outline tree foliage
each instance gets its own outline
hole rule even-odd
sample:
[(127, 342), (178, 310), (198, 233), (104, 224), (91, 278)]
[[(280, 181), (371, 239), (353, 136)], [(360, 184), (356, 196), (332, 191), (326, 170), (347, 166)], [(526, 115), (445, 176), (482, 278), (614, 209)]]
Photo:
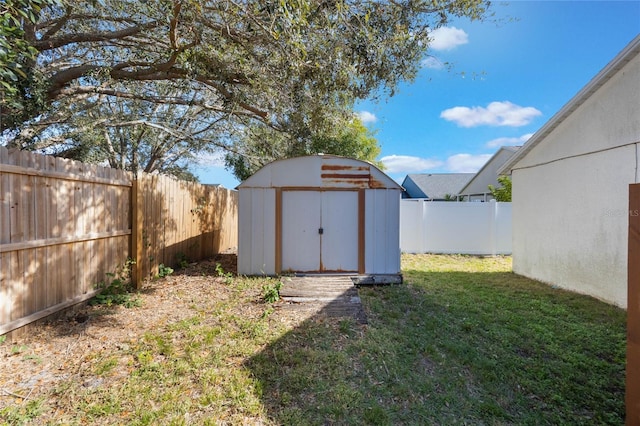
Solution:
[[(303, 143), (299, 150), (305, 151), (313, 135), (330, 134), (335, 125), (349, 119), (354, 100), (392, 95), (401, 81), (413, 80), (428, 49), (430, 32), (453, 17), (486, 18), (489, 4), (487, 0), (320, 0), (83, 0), (7, 0), (6, 4), (19, 5), (17, 11), (30, 9), (34, 19), (21, 19), (19, 31), (10, 39), (24, 42), (16, 52), (27, 51), (28, 60), (20, 61), (18, 86), (19, 107), (2, 102), (2, 132), (14, 147), (57, 153), (78, 151), (93, 155), (110, 148), (117, 136), (128, 132), (129, 154), (141, 146), (134, 141), (142, 134), (152, 140), (159, 133), (169, 145), (191, 144), (192, 154), (204, 147), (232, 150), (242, 138), (262, 132)], [(118, 111), (113, 121), (111, 114), (114, 109)]]
[(352, 116), (350, 119), (336, 125), (334, 129), (326, 133), (312, 135), (308, 138), (300, 140), (285, 133), (262, 127), (254, 128), (234, 146), (233, 152), (229, 152), (225, 157), (225, 162), (227, 166), (241, 182), (268, 163), (279, 159), (324, 153), (359, 159), (370, 162), (380, 168), (384, 167), (382, 163), (375, 161), (380, 152), (380, 147), (374, 133), (365, 126), (359, 118)]
[(501, 186), (497, 187), (493, 185), (488, 185), (488, 188), (496, 201), (501, 202), (512, 202), (512, 182), (510, 177), (505, 175), (500, 175), (497, 179)]
[[(0, 106), (2, 115), (15, 115), (25, 108), (25, 99), (33, 98), (33, 89), (42, 83), (37, 78), (34, 65), (39, 51), (31, 45), (25, 32), (25, 28), (31, 28), (37, 24), (39, 15), (43, 7), (55, 5), (55, 0), (4, 0), (0, 6)], [(31, 99), (31, 103), (42, 107), (42, 102), (38, 103), (36, 99)], [(0, 118), (0, 131), (4, 128)]]

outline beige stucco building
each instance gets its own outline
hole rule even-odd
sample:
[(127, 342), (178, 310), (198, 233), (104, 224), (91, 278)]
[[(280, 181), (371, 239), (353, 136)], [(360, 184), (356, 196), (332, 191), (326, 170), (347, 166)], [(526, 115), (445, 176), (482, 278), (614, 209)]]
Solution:
[(514, 272), (625, 307), (627, 303), (627, 251), (628, 217), (640, 212), (630, 212), (628, 206), (628, 185), (640, 180), (640, 34), (624, 49), (548, 122), (501, 168), (500, 173), (511, 173), (513, 185), (513, 268)]

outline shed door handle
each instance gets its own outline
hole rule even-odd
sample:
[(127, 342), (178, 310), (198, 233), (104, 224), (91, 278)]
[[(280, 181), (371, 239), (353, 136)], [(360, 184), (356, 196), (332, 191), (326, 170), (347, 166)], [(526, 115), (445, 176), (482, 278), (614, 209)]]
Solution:
[(319, 234), (321, 234), (322, 236), (323, 232), (323, 228), (322, 227), (318, 229)]

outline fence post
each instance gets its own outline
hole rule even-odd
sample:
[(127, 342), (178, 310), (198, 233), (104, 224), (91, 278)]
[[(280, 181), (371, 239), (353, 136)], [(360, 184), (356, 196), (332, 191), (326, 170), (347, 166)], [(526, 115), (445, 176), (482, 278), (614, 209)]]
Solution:
[(144, 185), (139, 177), (132, 181), (131, 198), (131, 216), (132, 220), (131, 237), (131, 256), (137, 261), (132, 266), (131, 275), (132, 285), (137, 289), (141, 289), (143, 278), (143, 203)]
[(640, 425), (640, 184), (630, 184), (629, 189), (629, 222), (628, 245), (628, 273), (627, 316), (627, 351), (625, 404), (626, 408), (626, 426), (633, 426)]

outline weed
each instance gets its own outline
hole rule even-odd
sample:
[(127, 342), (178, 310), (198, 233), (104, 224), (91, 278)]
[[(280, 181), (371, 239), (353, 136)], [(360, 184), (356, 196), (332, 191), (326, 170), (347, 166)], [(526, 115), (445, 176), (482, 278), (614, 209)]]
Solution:
[(270, 283), (264, 284), (262, 288), (263, 292), (263, 300), (267, 303), (273, 303), (277, 302), (280, 298), (280, 292), (282, 285), (282, 281), (277, 281), (274, 283)]
[(349, 337), (353, 336), (354, 332), (353, 327), (354, 323), (352, 319), (343, 319), (339, 321), (339, 330), (342, 334), (347, 336)]
[(269, 317), (274, 311), (273, 307), (269, 306), (263, 312), (260, 318), (263, 319), (265, 319)]
[(42, 359), (41, 357), (37, 355), (29, 354), (30, 355), (25, 355), (22, 359), (26, 361), (32, 361), (36, 364), (41, 364), (43, 360)]
[(17, 355), (22, 353), (28, 349), (29, 348), (25, 345), (16, 345), (11, 348), (11, 355)]
[(114, 274), (108, 273), (107, 275), (113, 279), (108, 285), (102, 284), (103, 290), (93, 298), (90, 302), (91, 305), (107, 305), (105, 306), (121, 305), (127, 308), (137, 307), (141, 305), (141, 301), (139, 297), (131, 293), (132, 289), (131, 285), (119, 278), (114, 278)]
[(179, 251), (176, 255), (176, 259), (178, 267), (181, 269), (183, 269), (189, 266), (189, 260), (185, 253)]
[(100, 376), (103, 375), (109, 374), (118, 364), (118, 360), (114, 357), (110, 357), (105, 360), (98, 363), (94, 370), (96, 374)]
[(169, 276), (174, 273), (174, 269), (168, 266), (163, 265), (165, 264), (160, 264), (158, 268), (158, 277), (163, 278), (167, 276)]
[(233, 278), (233, 273), (229, 272), (225, 272), (221, 264), (220, 263), (216, 263), (216, 268), (215, 266), (216, 273), (219, 275), (217, 276), (224, 279), (225, 284), (229, 284), (232, 282)]
[(103, 290), (90, 300), (90, 305), (107, 305), (105, 306), (121, 305), (127, 308), (131, 308), (140, 306), (141, 302), (140, 298), (136, 295), (132, 293), (133, 289), (130, 282), (131, 265), (135, 264), (135, 260), (129, 258), (122, 267), (115, 273), (106, 273), (110, 283), (101, 282), (99, 285)]
[(8, 406), (4, 408), (0, 409), (0, 422), (7, 422), (1, 424), (14, 425), (23, 425), (30, 424), (32, 420), (36, 419), (39, 416), (45, 411), (44, 403), (42, 399), (34, 399), (26, 402), (25, 404), (19, 405)]
[(7, 337), (6, 335), (2, 335), (1, 337), (0, 335), (0, 344), (2, 344), (6, 341)]

